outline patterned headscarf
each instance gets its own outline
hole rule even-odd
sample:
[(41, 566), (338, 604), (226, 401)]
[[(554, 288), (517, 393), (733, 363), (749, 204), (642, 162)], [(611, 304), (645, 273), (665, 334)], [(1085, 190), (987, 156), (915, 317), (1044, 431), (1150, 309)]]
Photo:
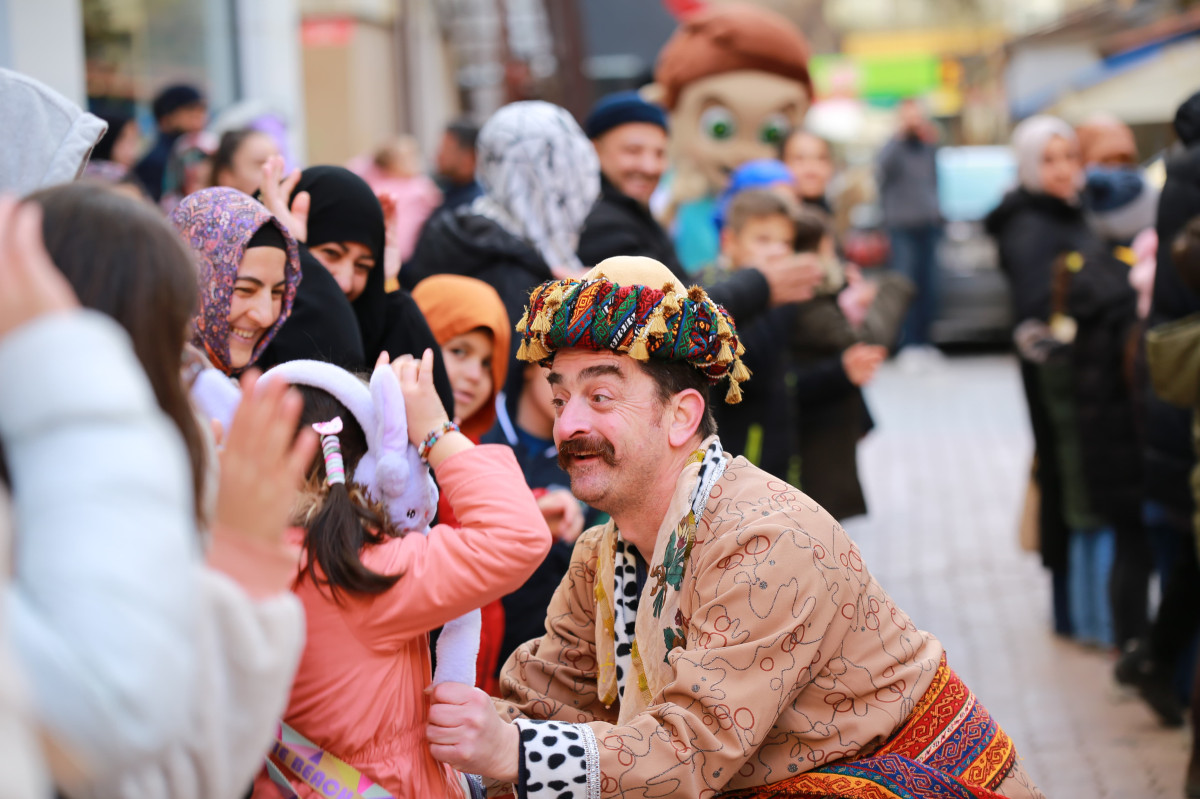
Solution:
[(229, 340), (231, 332), (229, 321), (232, 293), (248, 242), (263, 225), (272, 223), (281, 231), (287, 246), (287, 264), (285, 268), (285, 289), (279, 317), (255, 347), (249, 364), (254, 363), (289, 316), (300, 280), (299, 252), (296, 240), (278, 220), (259, 202), (237, 190), (222, 187), (205, 189), (187, 196), (170, 216), (170, 220), (196, 255), (199, 267), (200, 305), (193, 320), (193, 343), (206, 351), (214, 366), (229, 375), (236, 371), (230, 366)]
[(477, 141), (477, 178), (485, 193), (472, 204), (471, 212), (490, 218), (517, 237), (529, 242), (552, 269), (565, 267), (579, 271), (584, 269), (576, 254), (580, 231), (600, 192), (600, 170), (596, 150), (570, 114), (561, 107), (537, 100), (503, 106), (484, 124)]
[(700, 285), (687, 290), (664, 265), (650, 258), (623, 256), (607, 259), (580, 278), (549, 281), (533, 290), (526, 312), (516, 329), (522, 340), (516, 357), (526, 362), (543, 362), (557, 349), (576, 348), (621, 352), (641, 361), (655, 359), (687, 362), (702, 372), (711, 385), (728, 376), (730, 382), (725, 402), (733, 404), (741, 402), (740, 384), (750, 378), (750, 371), (739, 358), (745, 352), (728, 311), (711, 300)]

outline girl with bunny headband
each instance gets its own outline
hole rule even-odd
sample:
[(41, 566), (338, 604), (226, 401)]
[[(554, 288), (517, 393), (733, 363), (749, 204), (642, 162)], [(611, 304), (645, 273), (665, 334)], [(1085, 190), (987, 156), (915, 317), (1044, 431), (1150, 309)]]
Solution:
[[(405, 355), (392, 365), (382, 355), (368, 385), (333, 365), (312, 361), (291, 361), (267, 372), (264, 381), (286, 380), (303, 394), (302, 429), (310, 425), (322, 436), (322, 450), (311, 463), (294, 514), (293, 542), (302, 548), (293, 589), (306, 609), (307, 643), (268, 768), (256, 783), (254, 797), (328, 795), (355, 781), (362, 796), (455, 797), (471, 795), (465, 778), (433, 759), (423, 734), (428, 710), (424, 694), (432, 678), (428, 632), (446, 624), (438, 646), (438, 680), (474, 682), (474, 650), (478, 643), (478, 608), (520, 586), (546, 554), (551, 534), (509, 448), (492, 445), (476, 446), (451, 423), (433, 385), (433, 353), (427, 349), (420, 361)], [(428, 472), (432, 468), (460, 527), (439, 524), (428, 530), (438, 498)], [(468, 613), (466, 643), (454, 630)]]

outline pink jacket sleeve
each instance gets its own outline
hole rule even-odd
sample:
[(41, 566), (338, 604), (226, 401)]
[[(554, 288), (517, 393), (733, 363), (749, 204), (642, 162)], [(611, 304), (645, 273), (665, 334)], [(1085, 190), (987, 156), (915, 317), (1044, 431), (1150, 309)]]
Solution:
[(347, 614), (370, 644), (385, 649), (435, 628), (518, 588), (544, 559), (551, 543), (551, 534), (510, 448), (498, 445), (485, 445), (448, 457), (436, 471), (438, 481), (461, 525), (460, 529), (439, 523), (426, 536), (414, 533), (363, 552), (363, 564), (380, 573), (403, 575), (393, 588), (381, 594), (347, 598)]

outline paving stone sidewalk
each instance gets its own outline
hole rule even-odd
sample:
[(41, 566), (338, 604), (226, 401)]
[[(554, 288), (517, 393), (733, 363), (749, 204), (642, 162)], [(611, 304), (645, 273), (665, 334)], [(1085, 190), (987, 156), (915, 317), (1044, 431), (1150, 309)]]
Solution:
[(1050, 634), (1048, 578), (1036, 555), (1019, 550), (1017, 532), (1032, 448), (1017, 363), (1008, 356), (965, 356), (948, 359), (942, 369), (915, 375), (886, 364), (867, 393), (877, 428), (860, 447), (860, 465), (871, 515), (846, 524), (876, 576), (919, 626), (936, 634), (945, 644), (951, 664), (1014, 739), (1029, 771), (1050, 799), (1181, 797), (1189, 734), (1161, 728), (1140, 701), (1119, 691), (1111, 679), (1112, 654), (1083, 648)]

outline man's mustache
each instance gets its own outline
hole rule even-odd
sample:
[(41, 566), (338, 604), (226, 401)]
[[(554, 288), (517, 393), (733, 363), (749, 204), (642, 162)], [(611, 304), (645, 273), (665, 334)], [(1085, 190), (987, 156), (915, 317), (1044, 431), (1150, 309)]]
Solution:
[(595, 455), (611, 466), (616, 464), (615, 451), (611, 443), (599, 436), (588, 438), (575, 438), (564, 441), (558, 448), (558, 462), (561, 468), (567, 469), (571, 458), (583, 455)]

